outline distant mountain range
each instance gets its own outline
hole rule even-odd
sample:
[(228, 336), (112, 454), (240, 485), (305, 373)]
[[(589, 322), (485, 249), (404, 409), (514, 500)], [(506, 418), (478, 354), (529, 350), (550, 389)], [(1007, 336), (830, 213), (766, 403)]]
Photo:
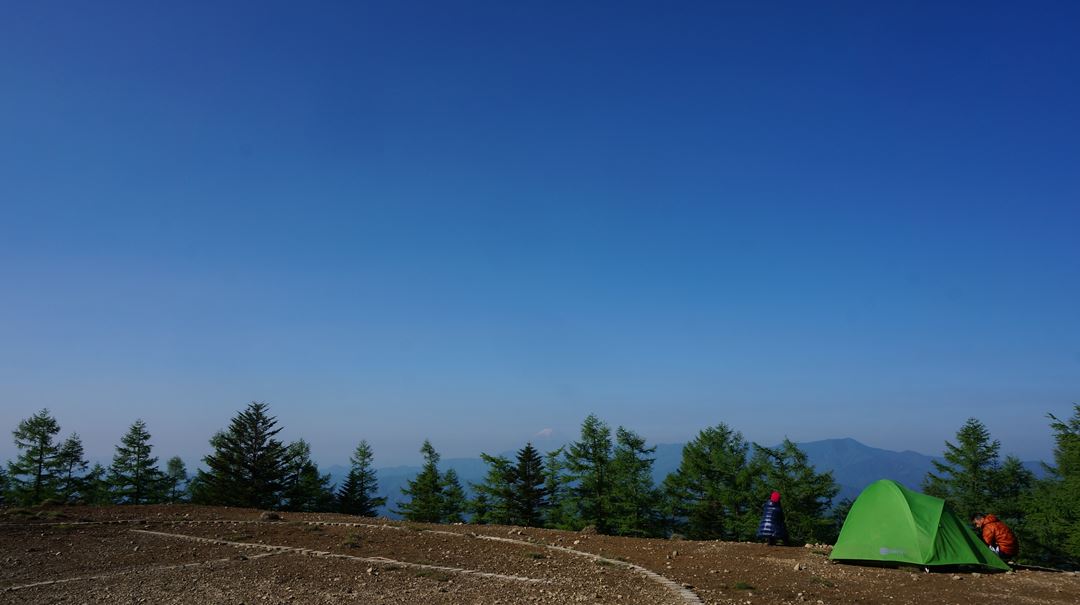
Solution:
[[(797, 444), (808, 456), (810, 463), (820, 472), (831, 470), (841, 490), (834, 501), (846, 498), (855, 498), (869, 483), (884, 478), (892, 479), (917, 490), (934, 462), (941, 459), (912, 451), (899, 452), (870, 447), (850, 438), (842, 438), (801, 443)], [(422, 469), (418, 466), (398, 466), (377, 469), (380, 496), (387, 497), (388, 505), (380, 512), (388, 516), (396, 516), (392, 512), (402, 500), (401, 488)], [(487, 471), (487, 465), (479, 458), (458, 458), (441, 460), (440, 470), (454, 468), (466, 489), (470, 483), (481, 483)], [(658, 444), (656, 448), (653, 475), (657, 483), (679, 467), (684, 444)], [(327, 468), (335, 483), (340, 484), (349, 470), (346, 466), (334, 465)], [(1036, 461), (1023, 463), (1039, 477), (1043, 474), (1042, 464)], [(507, 457), (513, 458), (514, 452), (506, 452)]]

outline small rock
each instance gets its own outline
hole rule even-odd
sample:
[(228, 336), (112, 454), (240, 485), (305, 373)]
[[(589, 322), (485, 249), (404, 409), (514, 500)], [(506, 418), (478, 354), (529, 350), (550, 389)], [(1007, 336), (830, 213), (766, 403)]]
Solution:
[(797, 562), (794, 566), (794, 571), (800, 571), (804, 568), (802, 564), (798, 563)]
[(951, 579), (955, 581), (961, 580), (961, 576), (959, 575), (953, 575)]

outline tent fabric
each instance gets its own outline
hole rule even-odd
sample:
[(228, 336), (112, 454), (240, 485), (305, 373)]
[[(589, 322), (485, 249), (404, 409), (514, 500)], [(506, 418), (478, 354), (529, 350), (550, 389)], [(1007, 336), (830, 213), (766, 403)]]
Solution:
[(927, 567), (968, 565), (1006, 571), (1010, 568), (978, 538), (973, 531), (948, 508), (944, 500), (913, 491), (894, 481), (880, 480), (866, 487), (852, 505), (830, 557), (838, 561), (858, 561), (914, 564)]

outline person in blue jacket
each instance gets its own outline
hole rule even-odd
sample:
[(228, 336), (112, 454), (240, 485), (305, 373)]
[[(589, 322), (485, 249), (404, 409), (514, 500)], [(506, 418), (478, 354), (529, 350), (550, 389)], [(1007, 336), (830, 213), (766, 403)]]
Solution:
[(768, 502), (765, 503), (762, 519), (757, 532), (758, 538), (765, 538), (769, 546), (775, 545), (778, 540), (782, 542), (786, 541), (787, 535), (783, 511), (780, 504), (780, 492), (773, 491)]

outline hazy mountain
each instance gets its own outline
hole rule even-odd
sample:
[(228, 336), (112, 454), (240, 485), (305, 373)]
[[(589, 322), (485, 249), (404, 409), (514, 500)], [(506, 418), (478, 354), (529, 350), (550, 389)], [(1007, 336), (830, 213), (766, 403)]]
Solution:
[[(810, 461), (819, 472), (831, 470), (840, 490), (835, 500), (856, 497), (867, 484), (882, 478), (893, 479), (917, 491), (936, 458), (910, 450), (899, 452), (867, 446), (850, 438), (798, 443), (799, 447), (807, 454)], [(421, 470), (421, 466), (398, 466), (377, 469), (380, 495), (388, 498), (388, 506), (381, 512), (393, 517), (392, 512), (403, 498), (401, 488)], [(439, 466), (440, 470), (454, 468), (467, 490), (470, 484), (481, 482), (488, 468), (480, 458), (443, 459)], [(658, 484), (670, 473), (677, 469), (681, 460), (683, 444), (657, 444), (653, 477)], [(326, 469), (339, 485), (348, 471), (348, 467), (333, 465)], [(1040, 462), (1024, 462), (1038, 476), (1044, 475)], [(502, 454), (513, 459), (514, 451)]]

